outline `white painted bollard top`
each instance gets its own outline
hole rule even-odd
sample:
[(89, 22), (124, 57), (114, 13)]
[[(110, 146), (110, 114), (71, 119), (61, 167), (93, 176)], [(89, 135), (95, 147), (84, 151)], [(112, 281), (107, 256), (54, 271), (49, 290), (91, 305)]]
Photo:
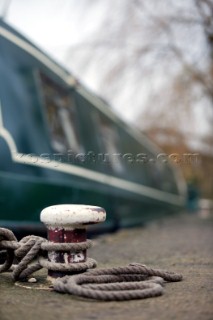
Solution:
[(69, 228), (79, 226), (84, 226), (99, 223), (105, 221), (106, 217), (106, 213), (104, 209), (100, 207), (87, 205), (80, 205), (65, 204), (61, 205), (56, 205), (48, 207), (42, 210), (40, 217), (40, 220), (45, 224), (50, 227), (54, 227)]

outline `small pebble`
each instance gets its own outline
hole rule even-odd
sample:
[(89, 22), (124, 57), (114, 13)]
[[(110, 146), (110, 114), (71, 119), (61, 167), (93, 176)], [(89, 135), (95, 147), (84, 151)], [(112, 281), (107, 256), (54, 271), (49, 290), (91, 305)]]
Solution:
[(32, 278), (28, 279), (28, 282), (31, 283), (36, 283), (37, 281), (37, 279), (35, 278)]

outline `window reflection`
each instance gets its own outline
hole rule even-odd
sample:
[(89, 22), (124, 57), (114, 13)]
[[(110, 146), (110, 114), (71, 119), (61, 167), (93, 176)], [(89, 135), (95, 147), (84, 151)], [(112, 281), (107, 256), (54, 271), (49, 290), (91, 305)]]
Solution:
[(106, 117), (99, 114), (97, 118), (99, 126), (101, 150), (104, 150), (105, 154), (105, 158), (108, 158), (109, 163), (112, 168), (115, 172), (123, 172), (124, 169), (122, 161), (121, 154), (119, 150), (119, 146), (120, 138), (114, 123), (111, 123), (109, 119), (106, 118)]
[(69, 91), (60, 86), (54, 82), (45, 75), (40, 73), (44, 102), (45, 109), (51, 137), (51, 143), (55, 151), (62, 152), (66, 152), (69, 150), (75, 153), (82, 151), (80, 144), (79, 134), (77, 124), (77, 118), (74, 101)]

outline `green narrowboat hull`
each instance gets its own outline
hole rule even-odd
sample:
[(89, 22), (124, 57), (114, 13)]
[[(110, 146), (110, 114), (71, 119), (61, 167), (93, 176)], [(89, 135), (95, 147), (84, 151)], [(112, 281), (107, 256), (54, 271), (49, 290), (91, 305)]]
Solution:
[[(39, 218), (40, 212), (45, 206), (68, 203), (97, 205), (106, 208), (107, 218), (104, 227), (110, 229), (127, 226), (134, 226), (167, 213), (174, 212), (183, 208), (185, 201), (185, 185), (183, 180), (179, 175), (179, 170), (166, 161), (159, 161), (158, 155), (161, 151), (148, 140), (145, 136), (138, 133), (131, 127), (122, 122), (111, 110), (107, 104), (84, 87), (69, 73), (16, 31), (0, 20), (0, 225), (4, 226), (21, 228), (40, 227)], [(111, 157), (117, 155), (116, 160)]]

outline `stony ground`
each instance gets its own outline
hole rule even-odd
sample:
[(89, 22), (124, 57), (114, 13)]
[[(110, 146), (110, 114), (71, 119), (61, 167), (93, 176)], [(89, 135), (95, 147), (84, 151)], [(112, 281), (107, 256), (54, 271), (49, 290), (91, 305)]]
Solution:
[[(198, 320), (213, 319), (213, 295), (212, 270), (213, 234), (212, 230), (213, 220), (211, 216), (204, 219), (198, 216), (185, 214), (166, 219), (143, 228), (124, 230), (114, 234), (101, 236), (95, 240), (95, 247), (89, 251), (89, 255), (98, 261), (100, 267), (125, 265), (131, 262), (140, 262), (149, 266), (163, 268), (182, 273), (184, 277), (184, 281), (177, 283), (168, 283), (165, 287), (165, 294), (161, 297), (124, 302), (103, 302), (91, 301), (74, 297), (67, 294), (62, 294), (48, 291), (31, 289), (15, 286), (8, 272), (0, 275), (0, 320), (7, 320), (50, 320), (95, 319), (106, 320), (123, 319), (158, 320), (177, 319), (184, 320), (188, 319)], [(45, 275), (43, 271), (37, 274), (37, 278), (42, 280)]]

